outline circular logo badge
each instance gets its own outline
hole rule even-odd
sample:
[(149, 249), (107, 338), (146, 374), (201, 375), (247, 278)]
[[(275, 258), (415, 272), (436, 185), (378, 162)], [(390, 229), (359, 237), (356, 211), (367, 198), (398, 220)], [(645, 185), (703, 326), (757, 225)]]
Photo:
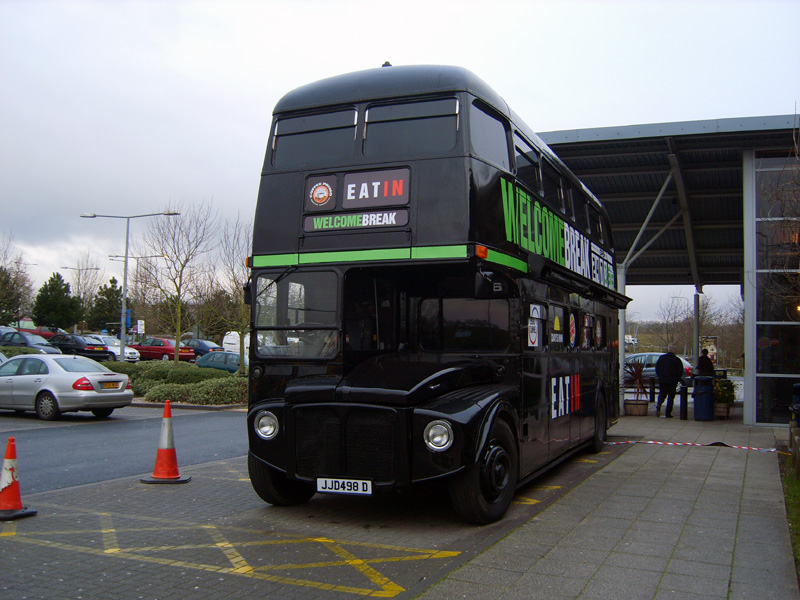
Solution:
[(321, 182), (314, 185), (310, 190), (309, 197), (312, 203), (317, 206), (324, 206), (329, 202), (333, 195), (333, 191), (331, 187), (328, 183)]

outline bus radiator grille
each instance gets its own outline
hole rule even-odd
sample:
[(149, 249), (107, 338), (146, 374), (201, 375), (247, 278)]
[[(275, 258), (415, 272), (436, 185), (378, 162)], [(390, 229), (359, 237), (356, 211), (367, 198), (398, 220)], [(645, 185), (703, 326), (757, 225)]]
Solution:
[(394, 480), (393, 470), (395, 449), (396, 414), (389, 410), (342, 407), (298, 407), (293, 412), (295, 431), (296, 473), (302, 477), (314, 478), (322, 476), (370, 479), (377, 483), (388, 483)]

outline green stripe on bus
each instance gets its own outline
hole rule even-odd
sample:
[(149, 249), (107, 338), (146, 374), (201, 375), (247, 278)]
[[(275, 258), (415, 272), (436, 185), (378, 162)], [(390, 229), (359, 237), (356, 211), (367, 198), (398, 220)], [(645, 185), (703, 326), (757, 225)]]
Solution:
[(414, 259), (434, 259), (457, 258), (467, 258), (467, 245), (453, 245), (451, 246), (417, 247), (411, 249), (411, 257)]
[[(443, 259), (468, 258), (467, 245), (453, 245), (451, 246), (440, 246), (391, 249), (383, 249), (356, 251), (317, 252), (311, 253), (272, 255), (261, 255), (253, 257), (253, 267), (275, 267), (342, 262), (376, 261), (393, 260), (420, 260)], [(493, 250), (488, 250), (487, 261), (514, 268), (523, 272), (527, 272), (527, 262)]]
[(486, 261), (492, 262), (513, 268), (523, 272), (527, 272), (527, 263), (524, 261), (499, 252), (492, 250), (488, 250)]
[(299, 254), (299, 264), (370, 261), (395, 260), (406, 260), (410, 258), (410, 250), (406, 248), (398, 249), (386, 249), (354, 251), (320, 252), (303, 254)]
[(298, 264), (298, 255), (293, 253), (294, 254), (268, 255), (253, 256), (252, 265), (254, 268), (265, 267), (276, 267), (293, 266)]

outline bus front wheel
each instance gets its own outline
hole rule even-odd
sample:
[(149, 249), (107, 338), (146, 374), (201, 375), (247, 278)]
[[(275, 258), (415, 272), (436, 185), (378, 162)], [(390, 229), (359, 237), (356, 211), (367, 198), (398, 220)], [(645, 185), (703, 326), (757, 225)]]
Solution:
[(287, 506), (305, 503), (315, 494), (314, 488), (309, 484), (288, 479), (285, 474), (267, 465), (252, 455), (248, 453), (248, 468), (252, 486), (261, 499), (273, 505)]
[(488, 524), (501, 519), (508, 509), (514, 496), (518, 475), (518, 456), (514, 435), (509, 425), (503, 419), (498, 419), (492, 427), (490, 439), (477, 463), (455, 477), (450, 484), (450, 494), (454, 510), (465, 521), (475, 524)]

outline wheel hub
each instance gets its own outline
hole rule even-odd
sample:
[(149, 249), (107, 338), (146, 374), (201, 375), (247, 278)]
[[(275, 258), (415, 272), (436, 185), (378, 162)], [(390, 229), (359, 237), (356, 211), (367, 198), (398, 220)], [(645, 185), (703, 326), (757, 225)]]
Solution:
[(508, 486), (510, 475), (510, 459), (507, 453), (503, 447), (498, 445), (492, 445), (487, 452), (482, 471), (482, 485), (487, 499), (494, 500), (498, 498)]

